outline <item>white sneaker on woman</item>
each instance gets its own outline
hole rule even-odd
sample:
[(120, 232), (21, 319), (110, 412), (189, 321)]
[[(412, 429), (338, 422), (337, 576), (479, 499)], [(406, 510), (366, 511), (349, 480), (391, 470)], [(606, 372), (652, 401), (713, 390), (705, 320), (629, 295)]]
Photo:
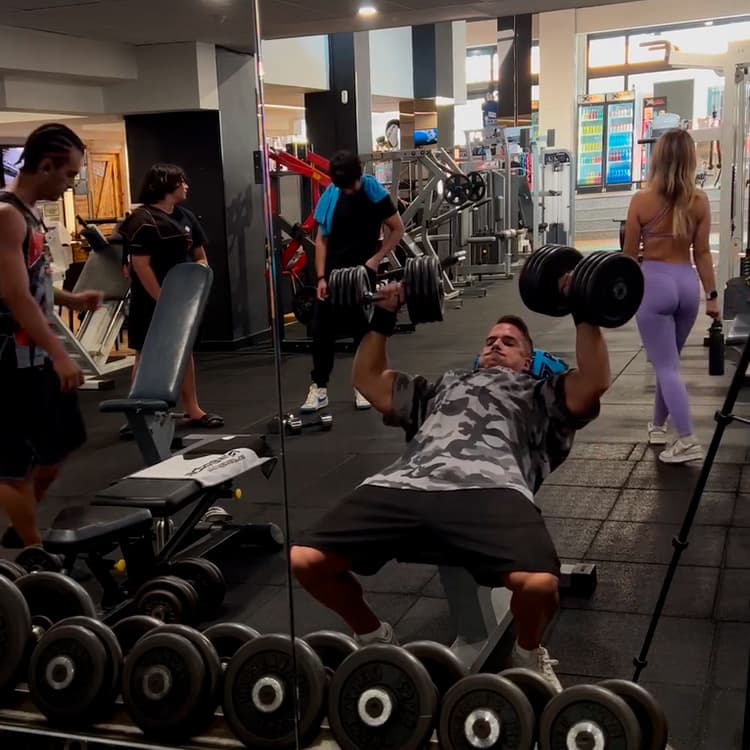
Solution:
[(693, 436), (686, 436), (676, 440), (665, 450), (659, 454), (659, 460), (665, 463), (675, 464), (678, 463), (685, 463), (704, 459), (704, 452), (701, 446)]
[(564, 690), (553, 668), (559, 664), (557, 660), (550, 658), (547, 649), (541, 646), (531, 651), (526, 651), (520, 648), (519, 644), (516, 642), (513, 648), (511, 656), (511, 665), (515, 668), (523, 668), (531, 670), (541, 675), (558, 694)]
[(648, 435), (648, 441), (649, 445), (667, 445), (667, 430), (666, 425), (659, 426), (649, 422), (647, 427)]
[(371, 408), (371, 404), (359, 391), (355, 389), (354, 393), (355, 397), (355, 406), (357, 410), (367, 410)]

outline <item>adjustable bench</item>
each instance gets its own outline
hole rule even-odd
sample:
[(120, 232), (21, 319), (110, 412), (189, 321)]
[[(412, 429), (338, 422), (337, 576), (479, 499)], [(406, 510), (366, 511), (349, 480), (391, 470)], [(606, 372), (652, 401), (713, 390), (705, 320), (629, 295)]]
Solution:
[[(103, 608), (117, 607), (106, 619), (117, 619), (141, 584), (156, 575), (177, 557), (210, 557), (232, 545), (250, 545), (261, 553), (276, 552), (283, 546), (284, 538), (280, 528), (274, 524), (235, 524), (224, 509), (211, 506), (220, 498), (239, 497), (239, 491), (234, 488), (234, 480), (251, 471), (258, 469), (268, 478), (277, 464), (263, 436), (256, 435), (231, 438), (224, 437), (187, 450), (164, 461), (123, 479), (98, 493), (91, 506), (65, 508), (53, 522), (44, 541), (45, 549), (63, 556), (65, 569), (70, 570), (80, 556), (104, 589)], [(127, 570), (127, 582), (123, 587), (114, 579), (113, 570)], [(106, 558), (119, 546), (122, 551), (123, 566)], [(184, 516), (175, 530), (174, 516), (183, 512)]]

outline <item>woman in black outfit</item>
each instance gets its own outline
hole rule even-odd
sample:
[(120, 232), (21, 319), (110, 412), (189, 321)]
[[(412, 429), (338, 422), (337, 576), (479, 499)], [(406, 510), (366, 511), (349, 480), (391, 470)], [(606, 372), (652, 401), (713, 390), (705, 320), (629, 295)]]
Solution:
[[(131, 281), (131, 294), (128, 324), (129, 346), (136, 351), (135, 374), (141, 349), (144, 343), (165, 275), (177, 264), (191, 261), (207, 265), (205, 246), (207, 240), (203, 229), (194, 214), (181, 205), (187, 198), (188, 188), (187, 177), (179, 166), (158, 163), (150, 169), (145, 179), (139, 200), (141, 204), (125, 220), (119, 230), (124, 239), (125, 262), (129, 265)], [(218, 428), (223, 426), (225, 420), (214, 414), (208, 414), (198, 406), (194, 362), (191, 356), (182, 385), (181, 398), (191, 427)], [(124, 427), (121, 434), (128, 432)]]

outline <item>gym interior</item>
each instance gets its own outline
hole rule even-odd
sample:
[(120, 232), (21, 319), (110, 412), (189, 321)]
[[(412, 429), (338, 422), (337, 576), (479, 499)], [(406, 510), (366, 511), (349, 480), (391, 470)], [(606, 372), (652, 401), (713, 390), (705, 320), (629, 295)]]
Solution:
[[(79, 393), (88, 435), (37, 511), (45, 549), (0, 551), (0, 741), (4, 747), (367, 748), (559, 748), (713, 750), (750, 747), (750, 456), (747, 370), (750, 315), (750, 18), (740, 0), (602, 3), (594, 1), (507, 3), (390, 2), (342, 3), (265, 0), (42, 3), (14, 0), (0, 18), (0, 140), (5, 184), (15, 179), (24, 140), (42, 122), (64, 122), (84, 140), (87, 155), (75, 185), (60, 201), (42, 205), (54, 283), (68, 290), (102, 289), (103, 307), (81, 316), (57, 309), (52, 325), (86, 376)], [(421, 303), (404, 307), (388, 350), (392, 367), (436, 381), (446, 370), (472, 369), (488, 331), (500, 315), (520, 314), (547, 363), (576, 367), (573, 318), (530, 310), (518, 277), (541, 247), (573, 246), (585, 257), (619, 256), (628, 204), (647, 179), (653, 145), (663, 132), (688, 129), (695, 140), (699, 185), (711, 201), (711, 252), (723, 318), (722, 349), (716, 351), (702, 310), (682, 354), (681, 370), (705, 460), (674, 466), (662, 464), (647, 435), (657, 385), (634, 319), (606, 329), (612, 378), (598, 417), (578, 433), (569, 458), (545, 480), (535, 498), (563, 565), (560, 610), (543, 638), (565, 691), (553, 698), (528, 677), (504, 673), (515, 630), (507, 590), (479, 587), (464, 570), (420, 552), (360, 579), (369, 603), (402, 645), (367, 657), (343, 622), (304, 591), (290, 574), (289, 546), (364, 480), (395, 460), (406, 447), (403, 432), (385, 425), (375, 409), (357, 410), (351, 381), (354, 344), (344, 329), (338, 339), (328, 407), (309, 416), (299, 412), (310, 382), (316, 205), (330, 182), (329, 160), (338, 149), (353, 150), (398, 206), (406, 232), (390, 259), (391, 279), (423, 279)], [(206, 230), (209, 269), (177, 268), (163, 289), (134, 383), (128, 336), (129, 280), (123, 275), (120, 224), (136, 205), (143, 175), (157, 161), (181, 165), (191, 185), (187, 204)], [(193, 348), (202, 407), (224, 419), (219, 431), (187, 425), (177, 395)], [(342, 280), (337, 303), (341, 319), (368, 313), (367, 284)], [(185, 462), (197, 471), (220, 471), (209, 481), (186, 479)]]

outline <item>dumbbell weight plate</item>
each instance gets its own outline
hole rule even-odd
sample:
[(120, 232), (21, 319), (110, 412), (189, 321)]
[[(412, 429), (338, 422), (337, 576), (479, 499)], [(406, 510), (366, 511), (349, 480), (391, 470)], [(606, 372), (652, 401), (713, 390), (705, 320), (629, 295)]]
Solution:
[(427, 641), (421, 641), (408, 644), (403, 648), (414, 655), (427, 670), (440, 696), (445, 696), (450, 688), (469, 674), (469, 670), (453, 651), (445, 645)]
[(548, 681), (537, 672), (527, 669), (516, 668), (503, 671), (500, 676), (508, 680), (520, 688), (531, 704), (536, 718), (535, 725), (538, 727), (542, 715), (547, 705), (557, 694)]
[(194, 587), (186, 581), (175, 576), (163, 576), (150, 580), (143, 584), (136, 594), (135, 603), (136, 609), (142, 614), (156, 618), (165, 623), (190, 623), (195, 621), (199, 604), (198, 597)]
[(114, 700), (111, 694), (111, 677), (113, 668), (106, 650), (99, 638), (89, 629), (81, 625), (60, 624), (44, 635), (32, 654), (28, 675), (29, 690), (33, 701), (39, 710), (53, 723), (60, 724), (96, 723), (101, 717), (107, 699)]
[(463, 679), (450, 689), (443, 700), (438, 731), (439, 745), (444, 750), (471, 750), (476, 747), (491, 750), (533, 750), (535, 735), (535, 718), (532, 706), (520, 688), (508, 680), (496, 675), (486, 674), (476, 674)]
[(182, 558), (174, 561), (169, 568), (170, 573), (192, 584), (198, 596), (200, 611), (204, 616), (214, 612), (220, 608), (226, 594), (226, 584), (220, 569), (212, 562), (204, 558)]
[(464, 175), (460, 173), (453, 173), (444, 181), (443, 188), (443, 197), (449, 204), (457, 206), (466, 203), (469, 199), (468, 197), (471, 185), (469, 179)]
[(322, 663), (310, 646), (299, 638), (294, 641), (286, 635), (263, 635), (243, 646), (233, 657), (225, 674), (223, 708), (225, 719), (236, 737), (248, 747), (269, 750), (294, 747), (296, 742), (294, 701), (292, 692), (296, 689), (300, 736), (304, 746), (311, 743), (318, 733), (325, 710), (325, 696), (326, 674)]
[(538, 297), (538, 290), (540, 286), (540, 279), (538, 270), (544, 262), (545, 258), (555, 249), (556, 245), (544, 245), (531, 255), (522, 268), (519, 278), (519, 290), (522, 298), (527, 305), (526, 300), (531, 300), (533, 304)]
[(540, 750), (566, 750), (570, 747), (580, 747), (605, 748), (609, 750), (638, 750), (642, 748), (640, 727), (633, 712), (624, 700), (605, 688), (593, 685), (579, 685), (567, 689), (550, 701), (543, 714), (539, 731)]
[(127, 656), (139, 640), (148, 633), (162, 626), (162, 621), (146, 615), (136, 615), (122, 619), (112, 626), (112, 630), (116, 637), (124, 656)]
[(483, 199), (486, 193), (486, 184), (482, 174), (476, 171), (468, 173), (467, 178), (470, 184), (468, 197), (470, 201), (477, 202)]
[(8, 560), (0, 560), (0, 576), (12, 582), (14, 582), (27, 574), (27, 570), (15, 562)]
[(637, 312), (643, 299), (644, 283), (642, 272), (638, 263), (631, 258), (619, 253), (606, 253), (592, 270), (586, 288), (588, 298), (591, 302), (596, 315), (594, 323), (606, 328), (615, 328), (626, 324)]
[(556, 245), (542, 247), (527, 263), (531, 263), (528, 269), (524, 265), (519, 280), (519, 290), (524, 303), (527, 307), (535, 312), (556, 317), (562, 317), (570, 313), (570, 302), (568, 296), (562, 293), (559, 285), (561, 277), (575, 268), (582, 258), (580, 252), (573, 248)]
[(432, 734), (438, 705), (438, 696), (427, 669), (409, 652), (396, 646), (374, 645), (361, 648), (340, 665), (329, 686), (328, 717), (332, 733), (343, 750), (389, 747), (404, 750), (421, 750)]
[(219, 623), (210, 627), (203, 631), (204, 636), (212, 643), (219, 657), (223, 670), (227, 667), (231, 659), (242, 646), (260, 636), (259, 632), (248, 626), (240, 623), (231, 623)]
[(341, 664), (350, 656), (357, 651), (359, 647), (355, 640), (346, 634), (334, 631), (318, 631), (306, 635), (303, 639), (315, 652), (323, 664), (329, 677), (332, 677)]
[(63, 568), (62, 561), (59, 556), (50, 553), (41, 547), (35, 546), (24, 548), (17, 556), (15, 562), (21, 566), (26, 572), (30, 573), (43, 571), (54, 572), (62, 572)]
[(164, 633), (157, 630), (142, 638), (135, 646), (125, 661), (123, 677), (122, 697), (127, 711), (135, 723), (145, 734), (159, 737), (173, 744), (188, 739), (199, 732), (201, 700), (205, 694), (207, 677), (204, 661), (198, 649), (185, 637), (171, 633)]
[(6, 690), (14, 688), (20, 676), (20, 671), (26, 656), (26, 650), (32, 625), (28, 604), (16, 586), (4, 577), (0, 577), (0, 655), (0, 693)]
[(74, 617), (62, 621), (52, 626), (50, 632), (62, 626), (78, 626), (83, 627), (96, 636), (104, 647), (107, 654), (107, 668), (103, 684), (102, 697), (102, 708), (106, 710), (113, 705), (120, 691), (123, 659), (123, 652), (116, 636), (112, 629), (97, 619), (85, 617)]
[(641, 729), (643, 750), (665, 750), (668, 743), (668, 722), (664, 710), (648, 690), (635, 683), (624, 680), (612, 679), (599, 683), (600, 687), (606, 688), (625, 700), (637, 718)]
[(97, 614), (96, 609), (90, 596), (82, 586), (72, 579), (60, 573), (48, 572), (40, 572), (26, 575), (14, 582), (27, 601), (32, 618), (39, 616), (47, 618), (53, 624), (67, 618), (81, 616), (85, 617), (96, 618)]
[(591, 281), (596, 269), (609, 253), (602, 251), (596, 251), (586, 256), (574, 271), (570, 290), (571, 308), (579, 309), (582, 319), (593, 320), (597, 316), (591, 297)]

